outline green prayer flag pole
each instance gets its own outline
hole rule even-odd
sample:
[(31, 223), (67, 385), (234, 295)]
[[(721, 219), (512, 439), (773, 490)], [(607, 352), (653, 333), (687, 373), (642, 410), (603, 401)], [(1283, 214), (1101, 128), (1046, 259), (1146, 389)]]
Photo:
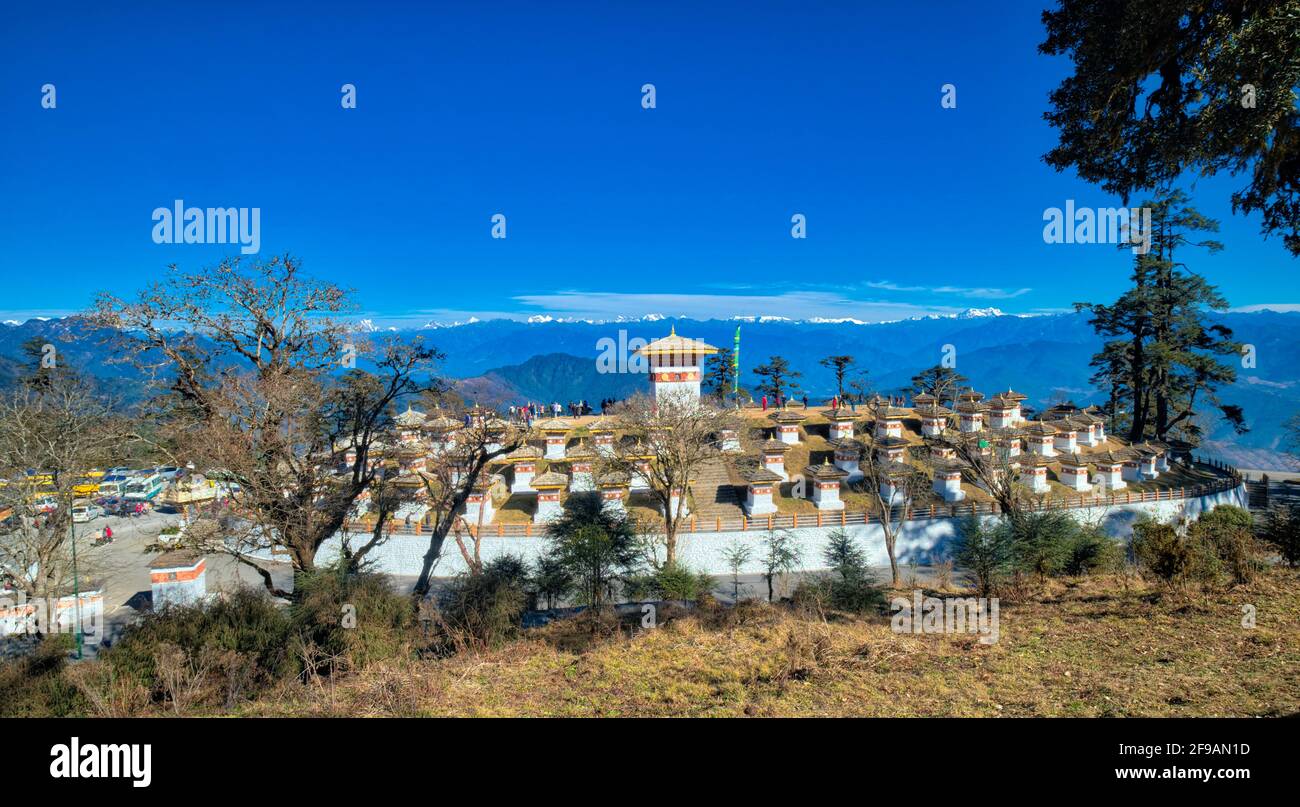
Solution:
[(734, 341), (734, 347), (732, 363), (733, 365), (733, 394), (738, 394), (739, 363), (740, 351), (740, 326), (737, 326)]

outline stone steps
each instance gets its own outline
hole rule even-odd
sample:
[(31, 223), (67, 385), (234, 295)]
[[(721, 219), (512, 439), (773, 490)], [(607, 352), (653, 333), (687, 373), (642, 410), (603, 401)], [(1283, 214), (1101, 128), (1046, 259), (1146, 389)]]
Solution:
[(733, 483), (723, 459), (712, 459), (703, 465), (697, 475), (693, 487), (696, 516), (700, 518), (735, 518), (743, 515), (741, 491)]

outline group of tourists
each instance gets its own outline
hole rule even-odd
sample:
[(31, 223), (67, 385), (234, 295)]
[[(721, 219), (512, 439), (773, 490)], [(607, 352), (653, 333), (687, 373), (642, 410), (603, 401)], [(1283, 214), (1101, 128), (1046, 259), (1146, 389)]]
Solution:
[[(558, 402), (554, 402), (548, 405), (532, 402), (522, 405), (509, 405), (508, 410), (508, 416), (511, 421), (527, 426), (535, 419), (552, 417), (559, 418), (566, 414), (570, 417), (580, 417), (592, 414), (593, 410), (589, 403), (584, 400), (570, 402), (564, 405)], [(602, 413), (607, 405), (612, 404), (612, 399), (600, 403)]]

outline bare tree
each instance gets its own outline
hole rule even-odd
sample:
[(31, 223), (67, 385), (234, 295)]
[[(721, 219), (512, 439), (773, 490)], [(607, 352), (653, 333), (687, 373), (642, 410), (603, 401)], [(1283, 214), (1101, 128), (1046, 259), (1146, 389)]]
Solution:
[[(80, 488), (84, 489), (91, 470), (108, 466), (125, 443), (135, 438), (134, 424), (119, 414), (119, 403), (96, 392), (90, 382), (71, 375), (54, 374), (38, 384), (19, 384), (0, 398), (0, 521), (0, 576), (31, 599), (65, 596), (72, 577), (72, 510)], [(86, 571), (83, 557), (81, 573)]]
[(1024, 439), (1017, 430), (987, 431), (963, 433), (950, 425), (933, 443), (937, 446), (946, 447), (956, 460), (965, 466), (965, 472), (977, 485), (988, 493), (1008, 520), (1016, 524), (1028, 508), (1034, 506), (1035, 500), (1019, 481), (1019, 462), (1010, 447), (1011, 441)]
[(687, 498), (690, 484), (707, 463), (720, 456), (718, 436), (723, 430), (740, 428), (734, 414), (688, 398), (669, 396), (657, 402), (646, 395), (638, 395), (619, 405), (614, 416), (624, 439), (615, 443), (613, 453), (603, 459), (603, 473), (612, 472), (626, 475), (631, 479), (643, 478), (663, 514), (665, 566), (676, 564), (678, 532), (689, 516)]
[(927, 489), (928, 480), (922, 471), (906, 461), (893, 461), (881, 452), (869, 447), (858, 465), (864, 475), (858, 483), (878, 516), (890, 564), (892, 585), (897, 588), (901, 581), (896, 548), (898, 534), (907, 517), (909, 509), (917, 497)]
[(468, 423), (454, 432), (454, 445), (445, 449), (434, 449), (421, 476), (425, 491), (424, 502), (428, 506), (430, 533), (429, 542), (413, 592), (414, 597), (421, 600), (429, 593), (433, 570), (442, 554), (448, 535), (452, 535), (469, 569), (474, 572), (481, 569), (480, 543), (482, 536), (482, 515), (485, 509), (480, 505), (478, 524), (469, 534), (468, 546), (462, 516), (465, 503), (476, 489), (486, 497), (492, 494), (489, 466), (495, 460), (519, 448), (529, 436), (522, 429), (478, 411), (468, 417)]
[[(276, 586), (258, 558), (277, 545), (287, 550), (296, 574), (312, 570), (321, 545), (341, 529), (359, 497), (375, 485), (377, 464), (370, 461), (371, 448), (392, 434), (391, 411), (395, 401), (426, 389), (437, 351), (392, 339), (376, 346), (361, 341), (341, 316), (352, 310), (348, 292), (332, 284), (304, 277), (299, 262), (287, 256), (248, 264), (232, 258), (203, 271), (184, 273), (173, 266), (167, 278), (146, 288), (132, 302), (102, 293), (88, 319), (113, 331), (120, 358), (151, 372), (161, 394), (153, 401), (163, 446), (198, 465), (225, 472), (240, 484), (234, 502), (238, 517), (224, 519), (220, 530), (194, 532), (210, 536), (199, 550), (229, 554), (255, 569), (273, 595), (292, 596)], [(346, 447), (352, 460), (341, 470), (335, 461)], [(354, 369), (367, 360), (374, 370)]]

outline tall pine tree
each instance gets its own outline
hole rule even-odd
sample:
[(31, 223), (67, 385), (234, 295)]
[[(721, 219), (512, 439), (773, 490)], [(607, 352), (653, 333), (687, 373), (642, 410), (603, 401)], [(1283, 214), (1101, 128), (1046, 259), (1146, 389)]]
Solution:
[(1239, 354), (1240, 348), (1228, 327), (1209, 321), (1208, 310), (1224, 311), (1229, 304), (1219, 291), (1180, 261), (1183, 247), (1201, 247), (1215, 253), (1223, 248), (1218, 241), (1197, 238), (1200, 233), (1217, 233), (1219, 223), (1193, 210), (1182, 190), (1165, 191), (1147, 205), (1151, 210), (1151, 249), (1134, 257), (1133, 286), (1111, 305), (1080, 303), (1075, 308), (1092, 313), (1091, 325), (1108, 340), (1093, 360), (1094, 382), (1106, 386), (1113, 420), (1125, 408), (1129, 441), (1180, 434), (1194, 441), (1202, 435), (1197, 417), (1206, 402), (1220, 411), (1239, 433), (1246, 429), (1240, 407), (1219, 403), (1215, 390), (1236, 380), (1234, 368), (1215, 357)]

